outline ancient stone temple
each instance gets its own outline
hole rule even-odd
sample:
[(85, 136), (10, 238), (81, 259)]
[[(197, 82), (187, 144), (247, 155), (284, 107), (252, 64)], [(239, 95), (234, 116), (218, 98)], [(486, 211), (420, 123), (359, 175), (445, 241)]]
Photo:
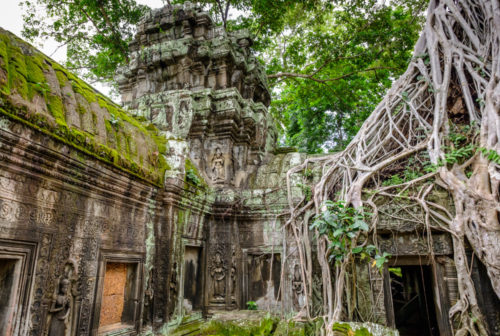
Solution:
[[(260, 310), (299, 312), (304, 304), (304, 290), (292, 239), (283, 233), (288, 210), (286, 175), (290, 168), (303, 162), (306, 156), (288, 148), (278, 148), (274, 123), (268, 111), (270, 96), (264, 69), (251, 51), (252, 37), (245, 31), (228, 33), (215, 25), (208, 14), (188, 3), (183, 6), (166, 7), (150, 12), (141, 22), (134, 40), (130, 44), (130, 63), (116, 74), (124, 106), (120, 107), (15, 35), (0, 29), (0, 330), (6, 335), (136, 335), (151, 331), (164, 335), (182, 322), (198, 319), (220, 311), (245, 309), (248, 301), (255, 301)], [(389, 271), (381, 274), (361, 262), (357, 268), (359, 300), (364, 300), (360, 319), (399, 327), (405, 312), (400, 300), (428, 295), (425, 309), (435, 317), (430, 323), (436, 335), (452, 335), (446, 313), (456, 297), (457, 280), (453, 270), (451, 240), (445, 231), (434, 235), (435, 256), (428, 255), (419, 227), (412, 226), (408, 208), (392, 210), (389, 206), (380, 213), (385, 228), (379, 233), (382, 248), (392, 253), (391, 267), (400, 267), (405, 277), (400, 287), (391, 284)], [(481, 297), (492, 322), (498, 321), (498, 305), (481, 270), (472, 270), (485, 289)], [(313, 175), (292, 174), (291, 198), (301, 198), (308, 192), (303, 186), (314, 179)], [(436, 201), (447, 203), (447, 196), (436, 194)], [(430, 258), (439, 261), (431, 268)]]

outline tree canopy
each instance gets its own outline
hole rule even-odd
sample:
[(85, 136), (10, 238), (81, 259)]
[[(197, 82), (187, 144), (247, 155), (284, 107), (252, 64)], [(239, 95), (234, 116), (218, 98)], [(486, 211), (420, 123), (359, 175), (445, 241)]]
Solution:
[(287, 19), (285, 28), (277, 34), (265, 51), (267, 58), (267, 69), (274, 91), (272, 110), (274, 116), (280, 123), (285, 141), (288, 145), (297, 146), (300, 150), (313, 153), (328, 150), (338, 150), (345, 147), (397, 77), (404, 71), (412, 55), (411, 51), (420, 30), (422, 21), (421, 15), (424, 5), (420, 7), (418, 3), (407, 3), (400, 1), (385, 5), (378, 5), (376, 0), (370, 1), (345, 1), (332, 4), (326, 1), (312, 11), (291, 11)]
[(67, 57), (66, 66), (70, 69), (90, 80), (111, 82), (118, 66), (128, 61), (128, 43), (133, 37), (135, 26), (149, 8), (138, 4), (133, 0), (26, 0), (21, 3), (25, 12), (23, 16), (24, 21), (23, 36), (32, 41), (50, 38), (67, 47)]
[[(281, 144), (297, 147), (301, 151), (312, 153), (342, 149), (355, 134), (394, 80), (402, 73), (411, 58), (411, 51), (422, 25), (427, 0), (393, 0), (386, 2), (371, 0), (200, 0), (199, 3), (212, 13), (218, 23), (228, 30), (247, 28), (255, 35), (254, 48), (267, 69), (273, 96), (271, 111), (278, 124)], [(127, 43), (132, 38), (136, 24), (148, 8), (137, 4), (134, 0), (26, 0), (23, 4), (25, 8), (23, 35), (31, 41), (50, 37), (67, 46), (67, 67), (93, 80), (112, 82), (115, 68), (127, 62)], [(169, 4), (183, 3), (187, 0), (168, 0)]]

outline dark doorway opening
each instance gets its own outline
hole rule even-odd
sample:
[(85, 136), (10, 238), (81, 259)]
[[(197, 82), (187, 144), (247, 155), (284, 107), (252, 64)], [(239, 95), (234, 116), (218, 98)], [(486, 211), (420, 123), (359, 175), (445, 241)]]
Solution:
[(418, 265), (419, 266), (397, 266), (390, 269), (391, 288), (394, 311), (394, 315), (396, 327), (399, 331), (401, 336), (439, 336), (439, 331), (434, 303), (434, 298), (432, 280), (432, 273), (430, 267)]
[(500, 336), (500, 300), (494, 290), (487, 272), (487, 270), (483, 263), (475, 256), (471, 250), (467, 251), (469, 266), (470, 264), (472, 269), (471, 276), (475, 286), (476, 294), (479, 306), (485, 318), (487, 326), (489, 330), (489, 335), (494, 336)]
[(255, 254), (253, 255), (249, 255), (247, 268), (248, 270), (248, 301), (257, 301), (268, 294), (269, 286), (273, 286), (274, 292), (274, 299), (279, 301), (279, 291), (281, 276), (281, 254)]
[(0, 328), (4, 333), (4, 335), (13, 335), (13, 316), (16, 309), (16, 301), (15, 299), (16, 295), (19, 270), (16, 272), (16, 266), (19, 260), (11, 259), (0, 259)]
[(185, 307), (188, 311), (190, 310), (194, 311), (201, 310), (202, 306), (202, 285), (201, 260), (201, 255), (202, 249), (199, 247), (187, 246), (185, 247), (184, 280), (184, 297), (187, 302), (183, 302), (185, 306), (187, 303), (191, 307)]

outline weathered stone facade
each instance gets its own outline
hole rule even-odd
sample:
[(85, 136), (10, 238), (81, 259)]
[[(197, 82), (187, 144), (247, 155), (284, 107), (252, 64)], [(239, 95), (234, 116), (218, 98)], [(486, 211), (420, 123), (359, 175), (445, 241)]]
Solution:
[[(276, 131), (268, 110), (270, 96), (263, 68), (251, 53), (252, 38), (246, 32), (226, 33), (214, 25), (209, 15), (189, 4), (156, 10), (144, 18), (130, 47), (131, 63), (116, 74), (125, 108), (117, 106), (47, 57), (11, 34), (0, 29), (0, 328), (8, 335), (95, 335), (100, 334), (133, 335), (146, 331), (165, 332), (183, 316), (207, 314), (217, 310), (245, 309), (247, 301), (256, 301), (260, 309), (299, 311), (304, 303), (304, 293), (291, 238), (282, 232), (288, 209), (285, 175), (290, 168), (303, 162), (307, 155), (276, 147)], [(409, 207), (391, 208), (381, 207), (380, 246), (395, 256), (391, 265), (431, 265), (430, 258), (438, 260), (431, 273), (446, 280), (433, 283), (436, 300), (441, 300), (438, 325), (441, 335), (448, 335), (447, 310), (456, 298), (456, 281), (451, 264), (452, 250), (449, 236), (444, 232), (434, 234), (434, 256), (429, 256), (422, 228), (412, 225), (411, 216), (421, 216)], [(388, 272), (381, 274), (361, 262), (356, 268), (362, 320), (394, 325)], [(296, 173), (292, 177), (292, 198), (300, 198), (310, 178)]]

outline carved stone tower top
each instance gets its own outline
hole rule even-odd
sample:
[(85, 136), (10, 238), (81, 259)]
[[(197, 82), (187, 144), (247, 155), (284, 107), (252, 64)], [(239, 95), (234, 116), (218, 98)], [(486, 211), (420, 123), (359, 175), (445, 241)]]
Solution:
[(271, 102), (265, 73), (255, 57), (251, 54), (250, 49), (253, 42), (248, 31), (243, 30), (227, 34), (222, 27), (216, 27), (208, 14), (188, 2), (182, 6), (168, 6), (152, 11), (141, 20), (137, 34), (129, 46), (130, 52), (130, 63), (128, 68), (121, 69), (117, 78), (121, 93), (123, 103), (127, 104), (147, 94), (157, 93), (166, 91), (187, 89), (196, 91), (205, 88), (216, 90), (234, 87), (240, 92), (243, 98), (263, 103), (267, 107)]
[(190, 159), (205, 180), (212, 186), (244, 188), (250, 173), (261, 164), (267, 153), (273, 152), (276, 142), (276, 133), (274, 123), (267, 110), (270, 103), (270, 96), (265, 71), (251, 51), (252, 39), (248, 31), (226, 32), (221, 27), (217, 27), (207, 13), (187, 2), (183, 5), (167, 6), (150, 12), (140, 21), (137, 34), (130, 44), (130, 61), (127, 66), (118, 70), (116, 79), (121, 93), (124, 106), (133, 114), (145, 118), (156, 125), (168, 141), (170, 152), (166, 158), (172, 168), (171, 174), (178, 176), (184, 173), (186, 158)]

